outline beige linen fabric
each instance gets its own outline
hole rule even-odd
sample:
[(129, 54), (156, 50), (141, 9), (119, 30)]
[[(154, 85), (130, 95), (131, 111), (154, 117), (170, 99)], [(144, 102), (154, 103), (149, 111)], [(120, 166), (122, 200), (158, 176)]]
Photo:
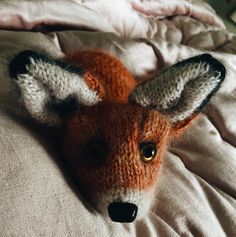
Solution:
[[(236, 222), (236, 114), (236, 74), (235, 67), (236, 63), (235, 48), (236, 37), (224, 30), (222, 23), (207, 6), (201, 13), (202, 5), (194, 5), (193, 1), (173, 1), (172, 6), (181, 6), (178, 11), (174, 8), (160, 8), (164, 1), (122, 1), (123, 7), (115, 10), (123, 17), (114, 19), (109, 17), (114, 8), (107, 8), (103, 1), (74, 1), (48, 1), (49, 5), (44, 1), (21, 1), (1, 1), (1, 11), (8, 16), (0, 19), (1, 29), (43, 29), (50, 22), (53, 27), (63, 24), (75, 30), (56, 32), (46, 34), (29, 32), (0, 31), (0, 236), (28, 236), (60, 236), (67, 237), (86, 236), (111, 237), (137, 236), (148, 237), (201, 236), (214, 237), (235, 236)], [(160, 70), (160, 62), (164, 59), (164, 68), (180, 60), (209, 50), (227, 66), (226, 81), (205, 112), (184, 135), (179, 141), (172, 144), (166, 157), (152, 210), (146, 218), (131, 224), (124, 225), (106, 220), (92, 209), (79, 193), (74, 189), (63, 168), (57, 153), (57, 142), (52, 142), (57, 136), (50, 130), (44, 129), (21, 117), (19, 105), (16, 100), (14, 84), (7, 74), (7, 65), (12, 56), (18, 52), (29, 48), (39, 51), (43, 51), (55, 57), (60, 57), (65, 52), (82, 48), (101, 48), (120, 58), (137, 78), (149, 78)], [(114, 32), (119, 35), (128, 35), (148, 38), (157, 46), (162, 58), (156, 58), (152, 47), (144, 42), (139, 42), (117, 37)], [(175, 16), (171, 21), (163, 18), (169, 9), (169, 15), (187, 14), (189, 8), (194, 17)], [(82, 32), (75, 29), (86, 27), (102, 31), (108, 31), (114, 33), (90, 32)], [(127, 21), (131, 11), (134, 18), (140, 20), (136, 28), (131, 27), (135, 21)], [(130, 8), (122, 16), (122, 8), (130, 7), (130, 3), (135, 6), (135, 11)], [(157, 17), (144, 17), (146, 13)], [(33, 14), (37, 10), (39, 14)], [(67, 10), (63, 13), (62, 8)]]

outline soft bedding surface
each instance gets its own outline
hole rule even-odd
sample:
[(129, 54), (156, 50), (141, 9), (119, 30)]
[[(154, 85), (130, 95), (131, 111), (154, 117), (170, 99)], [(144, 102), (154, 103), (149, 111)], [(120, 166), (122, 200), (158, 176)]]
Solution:
[[(31, 0), (27, 1), (1, 0), (0, 6), (0, 152), (0, 236), (140, 236), (213, 236), (235, 236), (236, 222), (236, 64), (236, 36), (226, 31), (224, 25), (209, 6), (198, 1), (177, 0), (165, 0), (148, 1), (132, 0), (128, 1), (90, 0), (83, 1), (77, 0), (43, 1)], [(7, 72), (7, 66), (10, 60), (16, 53), (25, 49), (32, 49), (45, 52), (55, 57), (61, 57), (65, 52), (83, 48), (100, 48), (120, 58), (137, 79), (148, 78), (178, 61), (207, 51), (223, 62), (227, 69), (226, 80), (204, 113), (182, 137), (169, 148), (160, 178), (153, 208), (147, 217), (133, 223), (124, 225), (111, 222), (92, 210), (80, 194), (75, 191), (57, 159), (55, 136), (52, 131), (32, 124), (20, 116), (20, 109), (14, 94), (15, 88)]]

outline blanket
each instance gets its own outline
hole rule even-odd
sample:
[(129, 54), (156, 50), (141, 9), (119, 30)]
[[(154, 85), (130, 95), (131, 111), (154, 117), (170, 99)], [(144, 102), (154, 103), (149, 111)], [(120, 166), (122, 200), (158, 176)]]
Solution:
[[(101, 0), (50, 0), (46, 1), (30, 0), (1, 0), (0, 5), (0, 150), (0, 230), (1, 236), (122, 236), (145, 236), (149, 237), (160, 236), (208, 236), (234, 236), (236, 227), (236, 102), (236, 36), (226, 30), (224, 24), (211, 7), (204, 2), (193, 0), (121, 0), (117, 1)], [(130, 224), (117, 224), (105, 219), (93, 210), (68, 179), (57, 153), (57, 132), (42, 128), (21, 116), (21, 105), (17, 103), (16, 88), (8, 74), (8, 64), (15, 54), (26, 49), (42, 51), (54, 57), (61, 57), (66, 53), (76, 49), (97, 49), (101, 49), (119, 58), (138, 80), (151, 78), (162, 70), (179, 61), (205, 52), (210, 53), (226, 66), (226, 78), (220, 89), (211, 101), (204, 113), (180, 139), (171, 145), (165, 159), (153, 206), (147, 217)]]

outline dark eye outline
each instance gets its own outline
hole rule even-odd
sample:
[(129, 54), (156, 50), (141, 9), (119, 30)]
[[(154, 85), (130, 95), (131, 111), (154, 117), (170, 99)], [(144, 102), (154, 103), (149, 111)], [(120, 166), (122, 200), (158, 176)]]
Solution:
[(105, 140), (99, 139), (93, 139), (95, 140), (90, 140), (84, 147), (83, 152), (84, 160), (86, 164), (92, 167), (96, 167), (100, 166), (105, 163), (106, 160), (108, 155), (108, 146)]
[[(146, 141), (148, 142), (143, 142), (139, 144), (140, 157), (143, 162), (147, 163), (153, 160), (155, 157), (157, 153), (157, 147), (156, 143), (151, 141)], [(145, 155), (145, 152), (152, 153), (150, 156)], [(147, 151), (147, 149), (152, 149), (151, 151)]]

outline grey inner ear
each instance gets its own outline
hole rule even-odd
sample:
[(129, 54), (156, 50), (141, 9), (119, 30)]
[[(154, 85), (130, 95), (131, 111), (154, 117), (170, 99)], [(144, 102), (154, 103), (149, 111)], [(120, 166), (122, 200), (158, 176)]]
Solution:
[(33, 76), (26, 74), (21, 74), (19, 75), (18, 75), (16, 83), (20, 89), (21, 96), (21, 100), (27, 110), (31, 116), (39, 121), (39, 122), (47, 124), (51, 126), (53, 126), (61, 124), (61, 119), (59, 115), (54, 111), (51, 110), (47, 105), (47, 103), (50, 99), (48, 91), (44, 88), (42, 84), (36, 80)]
[(200, 112), (211, 98), (211, 97), (218, 89), (225, 77), (225, 67), (217, 60), (208, 54), (203, 54), (183, 61), (174, 65), (163, 72), (155, 78), (136, 87), (130, 96), (130, 100), (135, 102), (142, 106), (153, 108), (163, 113), (170, 119), (173, 124), (184, 120), (191, 116), (195, 112)]
[(21, 98), (25, 107), (31, 115), (31, 116), (42, 123), (50, 125), (58, 125), (62, 122), (62, 118), (66, 117), (64, 113), (68, 113), (67, 108), (71, 103), (71, 100), (67, 103), (72, 96), (75, 99), (74, 104), (93, 105), (100, 101), (99, 95), (94, 91), (90, 89), (79, 70), (71, 65), (48, 58), (41, 54), (31, 51), (23, 51), (16, 56), (10, 63), (9, 68), (10, 75), (15, 79), (21, 93)]

